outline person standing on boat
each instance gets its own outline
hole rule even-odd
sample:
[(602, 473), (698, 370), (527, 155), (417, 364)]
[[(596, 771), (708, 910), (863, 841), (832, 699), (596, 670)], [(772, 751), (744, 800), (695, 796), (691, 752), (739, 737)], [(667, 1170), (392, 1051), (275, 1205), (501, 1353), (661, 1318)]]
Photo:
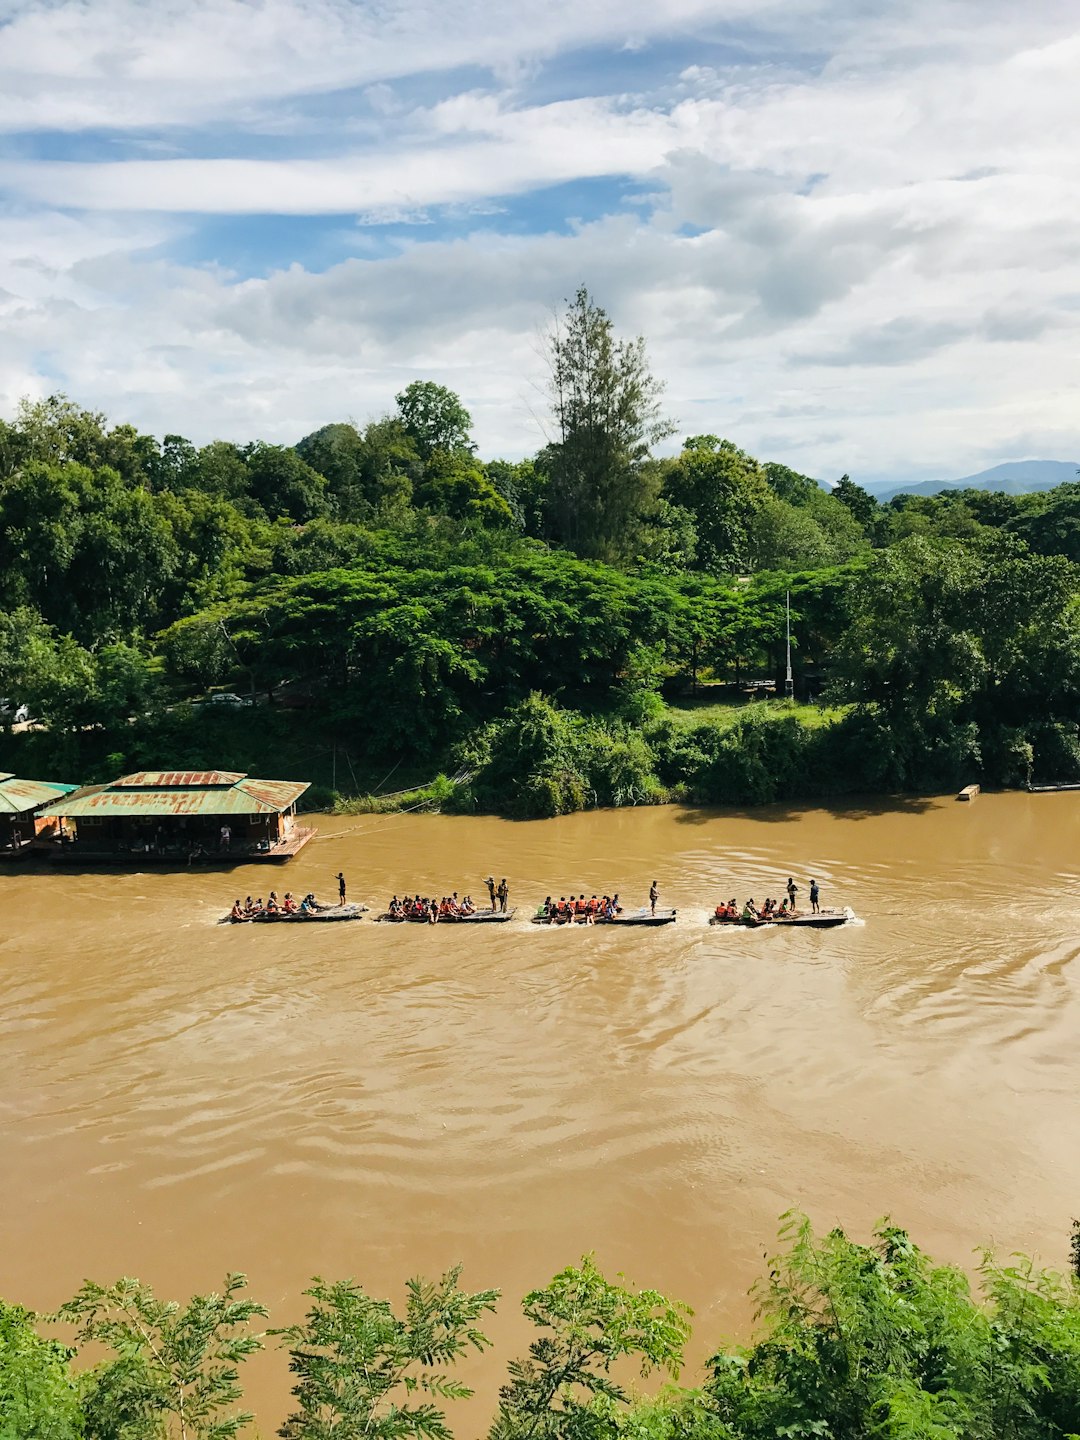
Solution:
[(494, 913), (496, 906), (496, 889), (493, 877), (490, 874), (485, 883), (488, 890), (490, 902), (490, 910)]
[(346, 902), (346, 881), (342, 872), (338, 872), (336, 876), (338, 883), (339, 905), (344, 905)]
[(499, 901), (500, 913), (506, 913), (509, 891), (506, 877), (502, 877), (496, 892)]
[(812, 879), (810, 883), (809, 896), (813, 914), (820, 913), (820, 890), (816, 880)]
[(651, 885), (649, 892), (650, 913), (655, 916), (657, 902), (659, 897), (658, 885), (655, 879)]
[(796, 896), (798, 892), (798, 888), (792, 877), (788, 876), (786, 888), (789, 901), (789, 908), (794, 913), (796, 906)]

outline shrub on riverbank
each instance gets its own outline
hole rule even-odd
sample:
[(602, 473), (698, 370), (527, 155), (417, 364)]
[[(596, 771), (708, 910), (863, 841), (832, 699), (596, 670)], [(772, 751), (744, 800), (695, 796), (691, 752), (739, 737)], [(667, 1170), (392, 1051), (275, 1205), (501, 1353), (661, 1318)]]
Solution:
[(463, 813), (475, 811), (522, 819), (549, 817), (594, 807), (661, 803), (667, 796), (655, 773), (655, 758), (646, 737), (628, 723), (617, 718), (603, 722), (557, 707), (536, 693), (462, 744), (456, 755), (461, 768), (472, 777), (456, 791), (447, 808)]
[(443, 774), (439, 774), (429, 784), (387, 794), (349, 797), (336, 796), (329, 807), (335, 815), (389, 814), (419, 811), (424, 812), (436, 812), (446, 807), (452, 800), (456, 782)]
[[(984, 1252), (976, 1291), (956, 1267), (935, 1265), (901, 1228), (882, 1222), (867, 1245), (834, 1230), (819, 1239), (804, 1218), (792, 1215), (781, 1228), (782, 1248), (753, 1292), (763, 1329), (754, 1344), (717, 1350), (698, 1388), (668, 1386), (652, 1399), (635, 1395), (625, 1383), (628, 1366), (677, 1378), (690, 1332), (688, 1310), (658, 1293), (608, 1281), (589, 1256), (524, 1298), (524, 1312), (537, 1331), (526, 1356), (510, 1361), (489, 1434), (491, 1440), (867, 1440), (1068, 1440), (1080, 1430), (1080, 1289), (1075, 1231), (1070, 1276), (1039, 1269), (1022, 1256), (1003, 1266)], [(230, 1274), (222, 1295), (195, 1296), (185, 1305), (162, 1302), (136, 1280), (105, 1287), (87, 1283), (56, 1317), (75, 1326), (75, 1348), (41, 1338), (29, 1311), (0, 1303), (0, 1440), (231, 1440), (248, 1422), (239, 1379), (244, 1360), (273, 1340), (287, 1353), (294, 1380), (292, 1412), (278, 1433), (289, 1440), (451, 1440), (449, 1402), (473, 1394), (451, 1374), (459, 1358), (491, 1345), (480, 1324), (497, 1306), (499, 1291), (466, 1292), (456, 1267), (436, 1281), (410, 1280), (402, 1312), (350, 1281), (313, 1281), (303, 1323), (256, 1333), (266, 1309), (243, 1296), (244, 1278)], [(90, 1345), (90, 1369), (73, 1365)]]

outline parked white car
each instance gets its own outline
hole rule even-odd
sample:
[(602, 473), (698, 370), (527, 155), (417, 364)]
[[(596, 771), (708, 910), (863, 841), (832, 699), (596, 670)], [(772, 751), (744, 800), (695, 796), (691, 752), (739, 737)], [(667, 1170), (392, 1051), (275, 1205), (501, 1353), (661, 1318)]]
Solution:
[(0, 697), (0, 716), (5, 722), (17, 724), (27, 722), (30, 717), (28, 707), (24, 704), (17, 704), (9, 698)]
[(250, 698), (240, 696), (231, 692), (219, 692), (210, 696), (201, 703), (217, 706), (238, 708), (239, 707), (250, 707), (254, 705), (254, 701)]

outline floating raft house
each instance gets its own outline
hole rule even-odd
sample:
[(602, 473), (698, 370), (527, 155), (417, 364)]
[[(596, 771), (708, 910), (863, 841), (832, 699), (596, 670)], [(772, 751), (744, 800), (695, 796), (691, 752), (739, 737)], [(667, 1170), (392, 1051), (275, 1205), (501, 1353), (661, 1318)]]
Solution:
[(8, 860), (28, 857), (37, 839), (46, 839), (58, 831), (58, 820), (44, 815), (46, 809), (76, 789), (74, 785), (23, 779), (10, 774), (0, 773), (0, 858)]
[(310, 783), (256, 779), (241, 773), (214, 771), (146, 771), (124, 776), (108, 784), (83, 787), (47, 807), (44, 814), (58, 823), (57, 837), (45, 846), (51, 859), (59, 863), (139, 863), (232, 864), (253, 861), (281, 862), (290, 858), (311, 839), (315, 831), (296, 823), (296, 805)]

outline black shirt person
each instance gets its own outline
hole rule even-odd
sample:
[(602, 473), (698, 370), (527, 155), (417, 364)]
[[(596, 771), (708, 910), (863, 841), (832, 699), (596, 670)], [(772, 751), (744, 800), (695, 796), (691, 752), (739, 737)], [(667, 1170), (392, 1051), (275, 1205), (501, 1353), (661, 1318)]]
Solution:
[(343, 906), (346, 902), (346, 882), (342, 872), (338, 872), (335, 878), (338, 882), (339, 904)]
[(798, 888), (792, 878), (789, 875), (786, 888), (791, 910), (794, 910), (796, 906), (796, 897)]
[(820, 892), (818, 884), (816, 880), (812, 879), (810, 885), (809, 897), (813, 913), (819, 913), (819, 908)]
[(655, 915), (656, 906), (659, 896), (657, 881), (654, 879), (649, 891), (650, 913)]
[(503, 877), (500, 882), (496, 892), (499, 902), (501, 913), (507, 912), (508, 890), (507, 878)]

